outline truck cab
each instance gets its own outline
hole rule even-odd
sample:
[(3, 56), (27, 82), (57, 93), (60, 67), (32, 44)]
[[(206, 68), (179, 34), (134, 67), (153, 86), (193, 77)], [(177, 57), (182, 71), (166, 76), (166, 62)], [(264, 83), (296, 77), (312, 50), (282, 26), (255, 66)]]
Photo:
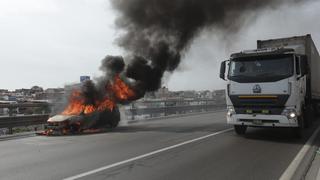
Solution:
[(308, 59), (306, 55), (297, 53), (295, 49), (282, 47), (280, 48), (266, 48), (244, 51), (232, 54), (229, 60), (222, 62), (220, 73), (220, 77), (228, 82), (226, 90), (227, 116), (227, 123), (233, 125), (237, 134), (245, 134), (247, 127), (288, 127), (293, 129), (299, 135), (301, 132), (301, 128), (305, 126), (306, 122), (306, 117), (309, 102), (311, 101), (310, 88), (307, 87), (310, 84)]

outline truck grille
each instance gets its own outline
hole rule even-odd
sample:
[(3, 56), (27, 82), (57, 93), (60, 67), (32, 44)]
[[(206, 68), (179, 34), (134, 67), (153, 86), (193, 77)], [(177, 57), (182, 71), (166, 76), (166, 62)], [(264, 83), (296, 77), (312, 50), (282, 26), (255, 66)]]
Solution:
[(280, 115), (282, 112), (289, 97), (289, 95), (231, 95), (229, 96), (232, 102), (234, 107), (237, 114), (265, 114)]
[[(264, 119), (260, 120), (262, 123), (279, 123), (279, 120), (262, 120)], [(245, 122), (251, 122), (251, 123), (255, 120), (251, 119), (241, 119), (238, 121)]]
[(284, 107), (279, 107), (261, 106), (245, 106), (243, 107), (235, 107), (235, 112), (238, 114), (262, 114), (277, 115), (281, 115), (284, 109)]

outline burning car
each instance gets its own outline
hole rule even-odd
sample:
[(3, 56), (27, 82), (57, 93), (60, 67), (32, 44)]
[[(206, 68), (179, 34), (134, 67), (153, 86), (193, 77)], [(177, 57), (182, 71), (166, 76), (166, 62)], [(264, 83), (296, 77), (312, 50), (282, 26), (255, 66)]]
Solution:
[(96, 111), (92, 113), (88, 114), (81, 113), (80, 115), (64, 115), (62, 114), (54, 116), (48, 119), (47, 124), (47, 130), (45, 131), (45, 135), (61, 135), (74, 134), (81, 133), (89, 131), (94, 132), (102, 130), (102, 129), (113, 128), (117, 127), (120, 120), (120, 113), (117, 107), (111, 111), (107, 110), (101, 111)]
[(91, 132), (101, 129), (112, 128), (116, 128), (120, 120), (120, 114), (118, 104), (127, 104), (143, 96), (143, 91), (139, 91), (133, 83), (126, 78), (122, 72), (125, 65), (122, 57), (107, 57), (103, 64), (106, 66), (106, 70), (113, 73), (105, 73), (109, 76), (96, 84), (90, 80), (84, 81), (80, 89), (73, 89), (69, 97), (68, 104), (60, 114), (52, 117), (46, 122), (48, 123), (47, 130), (42, 134), (47, 135), (59, 135), (79, 133), (90, 131)]

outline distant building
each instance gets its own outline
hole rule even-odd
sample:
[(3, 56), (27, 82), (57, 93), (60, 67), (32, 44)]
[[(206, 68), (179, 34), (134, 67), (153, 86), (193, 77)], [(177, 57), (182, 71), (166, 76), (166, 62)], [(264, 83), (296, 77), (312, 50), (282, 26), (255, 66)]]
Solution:
[(31, 94), (40, 93), (44, 91), (42, 87), (37, 86), (33, 86), (30, 90), (30, 92)]
[(190, 99), (194, 98), (198, 98), (197, 92), (195, 91), (182, 91), (182, 94), (180, 96), (184, 98)]
[(155, 92), (154, 93), (155, 97), (161, 99), (170, 97), (170, 92), (168, 88), (167, 87), (163, 87), (159, 89)]
[[(169, 91), (169, 89), (165, 87), (163, 87), (158, 90), (154, 92), (148, 92), (146, 93), (144, 98), (147, 99), (213, 99), (214, 95), (214, 92), (208, 90), (200, 91), (188, 90), (190, 91)], [(221, 92), (217, 92), (216, 94), (221, 94)]]
[(49, 88), (44, 91), (46, 93), (63, 93), (65, 91), (64, 88)]
[(14, 93), (26, 96), (27, 95), (31, 95), (31, 89), (27, 89), (21, 88), (23, 89), (17, 89), (13, 92), (11, 93)]
[(226, 97), (225, 90), (217, 90), (213, 92), (213, 99), (217, 100), (216, 101), (216, 102), (224, 104), (222, 103), (226, 103)]
[(4, 94), (9, 93), (9, 90), (5, 89), (0, 89), (0, 94)]
[(65, 93), (65, 92), (64, 88), (49, 88), (45, 90), (43, 91), (45, 92), (36, 93), (35, 98), (35, 100), (50, 100), (54, 102), (54, 101), (58, 101), (62, 99)]
[(17, 101), (17, 97), (15, 96), (9, 96), (8, 99), (8, 101)]
[(9, 99), (9, 95), (0, 95), (0, 101), (8, 101)]
[(224, 96), (225, 98), (225, 90), (215, 90), (213, 93), (214, 96)]
[(146, 92), (144, 98), (147, 99), (155, 99), (156, 97), (155, 92)]
[(198, 98), (203, 99), (212, 99), (213, 97), (213, 92), (209, 91), (210, 90), (206, 90), (204, 91), (200, 91), (198, 95)]

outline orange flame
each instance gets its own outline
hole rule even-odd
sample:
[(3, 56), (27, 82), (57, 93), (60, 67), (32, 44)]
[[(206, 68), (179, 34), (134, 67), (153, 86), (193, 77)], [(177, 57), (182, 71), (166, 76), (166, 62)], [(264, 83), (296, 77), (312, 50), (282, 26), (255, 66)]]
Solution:
[(112, 111), (116, 105), (117, 101), (124, 101), (129, 100), (134, 97), (135, 97), (135, 93), (134, 92), (125, 82), (121, 80), (119, 74), (114, 77), (113, 83), (107, 87), (107, 91), (114, 97), (106, 97), (102, 100), (95, 102), (95, 104), (94, 105), (90, 104), (91, 105), (86, 104), (84, 99), (80, 91), (76, 90), (72, 92), (69, 102), (68, 106), (65, 109), (61, 114), (66, 115), (78, 115), (82, 113), (87, 114), (89, 114), (97, 111), (101, 112), (102, 111), (108, 110)]
[(134, 97), (135, 97), (135, 92), (123, 81), (121, 79), (119, 75), (116, 75), (113, 83), (108, 89), (113, 92), (116, 99), (120, 101), (124, 101), (129, 100)]
[(64, 115), (77, 115), (83, 112), (84, 108), (85, 108), (84, 101), (81, 97), (81, 93), (82, 92), (74, 90), (76, 91), (73, 91), (70, 97), (69, 104), (66, 109), (61, 113)]
[(78, 115), (82, 113), (87, 114), (88, 114), (92, 113), (96, 111), (103, 111), (108, 109), (112, 111), (115, 105), (115, 103), (109, 99), (107, 98), (106, 98), (102, 101), (98, 101), (94, 104), (96, 105), (87, 105), (84, 103), (84, 99), (81, 96), (80, 92), (78, 91), (74, 91), (71, 96), (69, 104), (66, 109), (61, 113), (64, 115)]

